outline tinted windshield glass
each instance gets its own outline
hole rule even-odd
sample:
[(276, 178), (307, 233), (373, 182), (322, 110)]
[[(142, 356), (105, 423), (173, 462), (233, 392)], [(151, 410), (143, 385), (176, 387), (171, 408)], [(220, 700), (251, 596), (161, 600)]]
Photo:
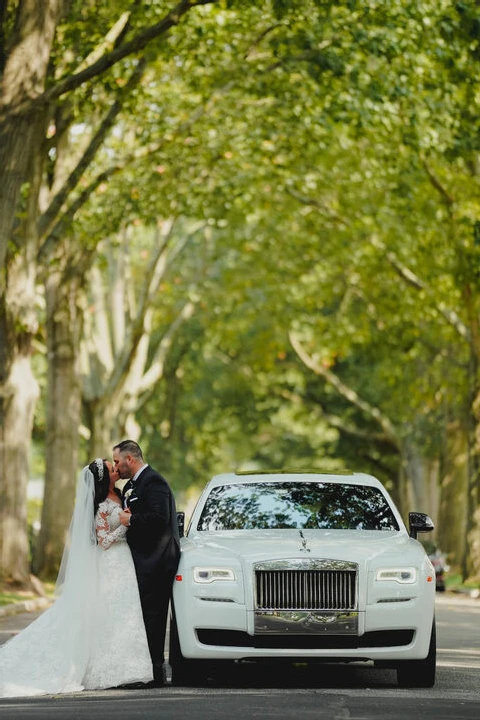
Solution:
[(303, 483), (282, 482), (278, 483), (258, 483), (221, 486), (213, 489), (208, 497), (200, 518), (197, 529), (202, 531), (272, 529), (348, 529), (371, 530), (399, 530), (398, 525), (390, 507), (382, 493), (375, 487), (330, 483), (307, 482)]

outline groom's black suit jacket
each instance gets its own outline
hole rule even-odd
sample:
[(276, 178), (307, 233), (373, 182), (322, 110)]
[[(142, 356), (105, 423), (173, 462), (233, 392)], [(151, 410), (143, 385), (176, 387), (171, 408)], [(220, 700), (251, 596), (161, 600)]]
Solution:
[(169, 485), (163, 476), (147, 465), (133, 484), (130, 479), (124, 486), (122, 495), (131, 511), (131, 522), (127, 532), (127, 541), (131, 550), (139, 582), (141, 595), (153, 582), (162, 582), (162, 578), (175, 573), (180, 558), (180, 544), (175, 501)]

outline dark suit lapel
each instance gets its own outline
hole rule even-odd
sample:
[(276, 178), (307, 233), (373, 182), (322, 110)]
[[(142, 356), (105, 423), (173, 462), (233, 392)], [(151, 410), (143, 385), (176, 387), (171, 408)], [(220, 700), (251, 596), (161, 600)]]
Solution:
[(142, 471), (135, 482), (135, 486), (137, 490), (141, 484), (143, 480), (148, 474), (151, 470), (150, 466), (148, 464)]
[(151, 470), (150, 466), (147, 465), (135, 481), (129, 480), (125, 487), (128, 493), (129, 497), (129, 506), (133, 507), (134, 503), (142, 497), (142, 490), (141, 488), (143, 479), (146, 477)]

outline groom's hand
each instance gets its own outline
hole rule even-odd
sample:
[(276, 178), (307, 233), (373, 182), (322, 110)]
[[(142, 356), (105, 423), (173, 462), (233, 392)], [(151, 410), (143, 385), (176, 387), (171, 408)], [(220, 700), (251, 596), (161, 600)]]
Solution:
[(131, 511), (127, 507), (127, 509), (120, 512), (120, 516), (119, 517), (121, 524), (127, 527), (130, 525), (131, 515)]

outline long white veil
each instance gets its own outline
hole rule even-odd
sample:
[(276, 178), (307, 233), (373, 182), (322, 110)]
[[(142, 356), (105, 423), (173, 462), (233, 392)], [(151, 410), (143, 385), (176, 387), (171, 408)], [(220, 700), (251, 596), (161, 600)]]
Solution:
[(0, 697), (33, 695), (49, 693), (70, 692), (83, 689), (82, 683), (88, 662), (95, 626), (99, 580), (98, 571), (98, 559), (93, 509), (94, 505), (94, 477), (87, 465), (81, 472), (78, 479), (74, 511), (69, 533), (69, 538), (64, 551), (56, 586), (58, 598), (51, 607), (19, 634), (0, 647)]
[(78, 478), (74, 510), (56, 582), (55, 593), (58, 597), (77, 592), (83, 587), (88, 580), (93, 581), (93, 572), (92, 568), (95, 564), (95, 554), (96, 539), (94, 509), (94, 476), (87, 465), (81, 472)]

